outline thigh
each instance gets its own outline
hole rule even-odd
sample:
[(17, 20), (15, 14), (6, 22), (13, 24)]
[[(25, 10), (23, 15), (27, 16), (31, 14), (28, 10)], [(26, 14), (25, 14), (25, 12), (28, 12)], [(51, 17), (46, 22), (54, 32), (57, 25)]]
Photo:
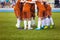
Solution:
[(31, 12), (27, 12), (27, 19), (30, 19), (31, 17)]
[(21, 15), (20, 10), (15, 9), (14, 11), (16, 16), (17, 17), (21, 17)]

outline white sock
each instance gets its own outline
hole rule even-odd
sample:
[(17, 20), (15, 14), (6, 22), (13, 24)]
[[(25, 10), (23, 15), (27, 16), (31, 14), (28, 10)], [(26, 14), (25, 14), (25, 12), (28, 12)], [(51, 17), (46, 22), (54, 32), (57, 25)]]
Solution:
[(38, 28), (40, 28), (42, 20), (40, 19), (42, 18), (38, 18)]
[(43, 18), (41, 27), (44, 27), (45, 25), (45, 18), (44, 20)]
[(18, 17), (16, 27), (19, 28), (20, 27), (20, 23), (21, 21)]
[(32, 21), (28, 20), (28, 29), (32, 28), (31, 27), (31, 22)]
[(54, 24), (52, 17), (50, 17), (50, 21), (53, 26)]
[(50, 19), (48, 18), (47, 17), (45, 21), (46, 25), (46, 26), (50, 26)]
[(35, 20), (33, 18), (31, 21), (32, 26), (33, 25), (35, 25)]
[(28, 28), (27, 27), (27, 20), (24, 20), (24, 29)]

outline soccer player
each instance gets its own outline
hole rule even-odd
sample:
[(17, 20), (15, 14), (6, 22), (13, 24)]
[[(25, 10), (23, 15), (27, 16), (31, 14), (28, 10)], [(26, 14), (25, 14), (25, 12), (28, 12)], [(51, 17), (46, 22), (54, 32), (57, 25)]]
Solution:
[(43, 4), (42, 0), (37, 0), (36, 3), (38, 10), (38, 24), (36, 30), (41, 30), (41, 27), (42, 21), (44, 18), (46, 13), (45, 12), (45, 8)]
[(31, 0), (30, 5), (32, 6), (30, 7), (31, 13), (31, 19), (32, 17), (31, 22), (32, 26), (35, 26), (35, 0)]
[(17, 2), (14, 7), (14, 10), (17, 20), (16, 26), (19, 30), (21, 28), (20, 25), (22, 18), (22, 7), (21, 0), (17, 0)]
[(30, 6), (31, 16), (31, 25), (34, 26), (35, 26), (35, 0), (26, 0), (31, 2), (28, 3), (32, 6)]
[(24, 18), (23, 16), (24, 20), (24, 29), (26, 29), (27, 28), (27, 24), (28, 26), (28, 30), (33, 29), (31, 26), (31, 13), (30, 6), (31, 8), (30, 1), (30, 0), (29, 1), (27, 0), (26, 0), (23, 7), (23, 14)]
[(46, 1), (47, 0), (43, 1), (43, 4), (45, 8), (45, 16), (43, 20), (42, 19), (42, 23), (41, 27), (44, 28), (44, 25), (46, 29), (48, 25), (49, 27), (50, 25), (50, 21), (49, 20), (47, 10), (48, 12), (47, 7), (48, 7), (46, 3)]
[[(47, 3), (46, 4), (45, 8), (46, 6), (46, 12), (48, 17), (46, 19), (46, 27), (45, 27), (46, 29), (48, 25), (48, 28), (50, 26), (51, 29), (52, 27), (53, 29), (54, 23), (52, 17), (51, 9), (52, 11), (50, 4), (46, 2), (43, 3)], [(53, 26), (51, 26), (49, 25), (51, 25)]]
[[(43, 3), (46, 10), (45, 9), (46, 16), (42, 22), (42, 27), (44, 27), (44, 29), (47, 29), (50, 26), (50, 24), (54, 25), (53, 19), (51, 17), (52, 14), (51, 14), (51, 7), (49, 3), (48, 4), (46, 0), (43, 0)], [(52, 26), (51, 27), (52, 28)], [(45, 26), (45, 27), (44, 27)]]

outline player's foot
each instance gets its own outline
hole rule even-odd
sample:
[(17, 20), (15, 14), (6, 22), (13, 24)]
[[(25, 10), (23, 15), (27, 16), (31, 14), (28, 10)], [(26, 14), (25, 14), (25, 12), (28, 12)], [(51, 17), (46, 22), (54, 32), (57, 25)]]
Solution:
[(21, 30), (24, 29), (20, 27), (16, 29)]
[(50, 28), (53, 29), (54, 27), (54, 25), (51, 25)]
[(24, 26), (24, 30), (27, 30), (28, 28), (28, 24), (25, 28)]
[(44, 26), (42, 27), (40, 28), (43, 29), (44, 29), (45, 26)]
[(28, 28), (28, 30), (32, 30), (34, 28), (30, 27), (32, 28)]
[(44, 29), (47, 29), (48, 27), (49, 26), (45, 26)]
[(20, 27), (17, 23), (16, 26), (17, 28), (21, 28)]
[(41, 28), (37, 28), (34, 30), (41, 30)]
[(17, 27), (18, 27), (17, 23), (16, 26)]
[(24, 28), (22, 28), (18, 25), (16, 24), (17, 29), (22, 30)]

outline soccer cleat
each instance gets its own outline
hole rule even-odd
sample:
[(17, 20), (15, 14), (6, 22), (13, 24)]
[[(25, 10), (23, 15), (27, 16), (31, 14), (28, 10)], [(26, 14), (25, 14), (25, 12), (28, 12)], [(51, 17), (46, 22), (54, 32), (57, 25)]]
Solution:
[(45, 26), (44, 29), (47, 29), (48, 27), (49, 26)]
[(28, 30), (32, 30), (34, 28), (28, 28)]
[(24, 27), (24, 30), (28, 29), (27, 28), (27, 27), (28, 26)]
[(40, 28), (43, 29), (44, 29), (45, 26), (44, 26), (42, 27)]
[(17, 29), (22, 30), (24, 28), (22, 28), (18, 25), (16, 24)]
[(21, 30), (24, 29), (20, 27), (16, 29)]
[(25, 28), (24, 26), (24, 30), (28, 29), (28, 24)]
[(19, 28), (20, 26), (16, 24), (16, 27)]
[(50, 28), (53, 29), (54, 27), (54, 25), (51, 25)]
[(18, 26), (16, 23), (16, 28)]
[(34, 30), (41, 30), (41, 28), (37, 28)]

